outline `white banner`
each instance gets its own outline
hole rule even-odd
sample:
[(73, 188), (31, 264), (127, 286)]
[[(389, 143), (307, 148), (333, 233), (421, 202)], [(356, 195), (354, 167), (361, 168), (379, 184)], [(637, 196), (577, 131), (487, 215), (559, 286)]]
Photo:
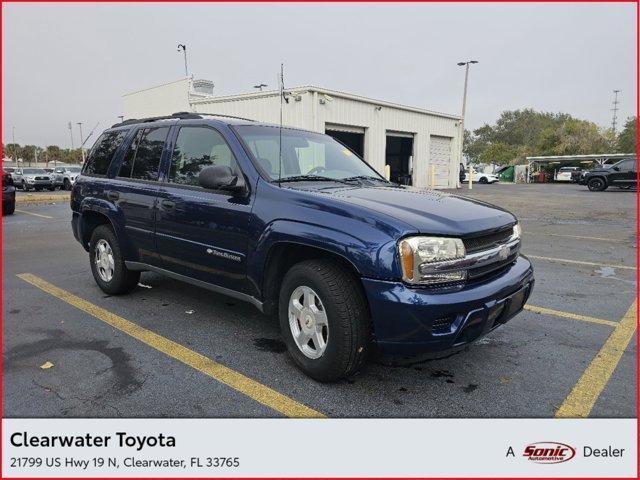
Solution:
[(377, 477), (516, 476), (539, 477), (637, 477), (637, 419), (329, 419), (305, 420), (289, 419), (3, 419), (2, 424), (2, 477), (150, 477), (272, 477), (279, 476), (302, 477)]

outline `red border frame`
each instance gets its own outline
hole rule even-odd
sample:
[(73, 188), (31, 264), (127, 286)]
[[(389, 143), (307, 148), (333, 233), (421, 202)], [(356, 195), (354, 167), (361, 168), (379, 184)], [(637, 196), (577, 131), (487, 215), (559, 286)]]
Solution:
[[(491, 0), (402, 0), (396, 3), (636, 3), (636, 119), (640, 110), (640, 33), (640, 0)], [(264, 477), (158, 477), (149, 476), (145, 477), (72, 477), (81, 480), (102, 480), (109, 479), (128, 480), (145, 479), (180, 480), (194, 480), (230, 478), (234, 480), (248, 480), (284, 478), (311, 480), (320, 480), (328, 477), (280, 477), (276, 476)], [(390, 0), (298, 0), (188, 0), (189, 3), (328, 3), (394, 3)], [(66, 0), (65, 2), (57, 0), (0, 0), (0, 31), (2, 23), (3, 8), (4, 3), (182, 3), (175, 0), (138, 0), (134, 2), (126, 0), (98, 0), (94, 2), (83, 0)], [(486, 480), (495, 477), (488, 476), (484, 477), (329, 477), (333, 480), (389, 480), (394, 479), (415, 480), (444, 478), (448, 480), (468, 479), (473, 480)], [(638, 342), (638, 332), (640, 328), (640, 317), (636, 311), (636, 413), (640, 404), (640, 389), (638, 385), (640, 369), (640, 342)], [(593, 477), (502, 477), (526, 480), (538, 479), (551, 480), (593, 480)], [(636, 245), (636, 300), (640, 299), (638, 285), (640, 278), (640, 256)], [(0, 478), (19, 478), (23, 480), (45, 480), (53, 477), (2, 477), (2, 444), (0, 440)], [(640, 238), (640, 220), (638, 216), (640, 209), (640, 195), (636, 190), (636, 239)], [(640, 478), (640, 449), (637, 444), (636, 449), (637, 460), (636, 476), (627, 478)], [(0, 87), (3, 87), (2, 52), (0, 50)], [(2, 311), (0, 311), (0, 354), (3, 348), (2, 335)], [(0, 263), (2, 260), (2, 247), (3, 226), (0, 222)], [(640, 150), (640, 130), (636, 131), (636, 151)], [(2, 413), (2, 385), (0, 381), (0, 416)], [(637, 438), (640, 438), (640, 425), (636, 417), (636, 426)], [(3, 299), (2, 279), (0, 276), (0, 303)], [(4, 418), (0, 418), (0, 436), (1, 438)], [(0, 355), (0, 378), (2, 378), (2, 359)], [(617, 479), (622, 477), (599, 477), (603, 479)], [(0, 119), (0, 132), (4, 119), (3, 115)], [(636, 179), (640, 184), (640, 171)], [(0, 106), (2, 102), (3, 90), (0, 96)], [(0, 37), (0, 47), (4, 46)]]

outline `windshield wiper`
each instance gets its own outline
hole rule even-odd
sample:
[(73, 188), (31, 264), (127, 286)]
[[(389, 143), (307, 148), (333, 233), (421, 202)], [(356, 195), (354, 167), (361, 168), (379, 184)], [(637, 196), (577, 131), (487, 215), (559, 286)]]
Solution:
[(345, 181), (370, 180), (381, 182), (392, 187), (399, 187), (400, 185), (394, 183), (388, 180), (379, 177), (366, 175), (360, 175), (356, 176), (348, 177), (341, 180)]
[(294, 175), (296, 176), (291, 176), (273, 180), (275, 182), (287, 182), (308, 181), (329, 181), (343, 183), (347, 183), (343, 180), (329, 177), (313, 175)]

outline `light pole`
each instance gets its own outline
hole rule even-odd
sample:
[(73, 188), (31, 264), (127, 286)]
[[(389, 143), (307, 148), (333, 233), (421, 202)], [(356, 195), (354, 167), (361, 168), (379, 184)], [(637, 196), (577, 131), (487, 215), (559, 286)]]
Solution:
[(459, 159), (459, 163), (462, 164), (463, 154), (464, 132), (464, 124), (465, 120), (466, 108), (467, 91), (468, 81), (469, 65), (480, 63), (475, 60), (469, 60), (465, 62), (458, 62), (457, 65), (460, 66), (465, 66), (465, 75), (463, 95), (462, 109), (460, 127), (460, 140)]
[(81, 152), (82, 162), (84, 165), (85, 158), (83, 144), (84, 144), (83, 139), (82, 126), (82, 122), (78, 122), (80, 134), (80, 142), (81, 142), (80, 146)]
[(17, 147), (15, 143), (15, 126), (12, 126), (12, 134), (13, 154), (13, 160), (16, 164), (17, 167)]
[(68, 123), (68, 128), (70, 132), (71, 144), (71, 149), (73, 152), (74, 146), (73, 136), (72, 129), (72, 124), (70, 120)]
[(177, 50), (178, 52), (182, 51), (184, 54), (185, 72), (185, 76), (188, 77), (187, 58), (187, 48), (185, 44), (178, 44)]
[(269, 85), (262, 83), (253, 86), (255, 87), (252, 88), (259, 89), (260, 92), (262, 92), (263, 87), (267, 87)]
[(122, 123), (124, 120), (124, 116), (122, 115), (118, 115), (120, 116), (116, 117), (120, 119), (120, 123)]

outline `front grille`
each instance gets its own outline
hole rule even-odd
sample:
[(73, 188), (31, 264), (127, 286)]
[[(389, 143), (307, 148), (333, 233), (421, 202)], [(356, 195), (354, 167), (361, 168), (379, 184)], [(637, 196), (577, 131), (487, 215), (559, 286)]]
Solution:
[(468, 280), (478, 280), (506, 267), (512, 264), (516, 261), (518, 256), (518, 251), (502, 261), (496, 262), (480, 267), (468, 269)]
[(513, 228), (511, 226), (498, 232), (471, 238), (463, 239), (463, 242), (467, 253), (473, 253), (484, 250), (490, 249), (500, 244), (506, 243), (513, 233)]
[(35, 179), (36, 180), (49, 180), (49, 177), (36, 176)]

